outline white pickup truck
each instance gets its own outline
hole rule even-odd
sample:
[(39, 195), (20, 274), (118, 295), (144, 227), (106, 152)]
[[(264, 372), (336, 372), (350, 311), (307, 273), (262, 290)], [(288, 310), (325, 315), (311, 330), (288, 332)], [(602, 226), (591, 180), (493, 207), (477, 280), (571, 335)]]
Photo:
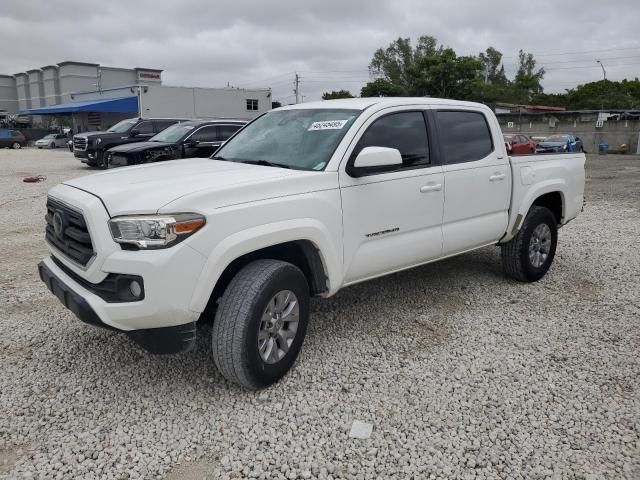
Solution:
[(366, 98), (309, 103), (276, 109), (259, 117), (237, 133), (210, 158), (180, 160), (124, 168), (70, 180), (49, 190), (45, 237), (51, 254), (39, 264), (39, 275), (53, 293), (84, 322), (123, 331), (152, 353), (184, 352), (195, 346), (196, 322), (213, 318), (212, 341), (213, 359), (224, 377), (253, 390), (274, 383), (290, 369), (300, 351), (309, 318), (310, 296), (329, 297), (346, 286), (491, 245), (501, 246), (504, 271), (518, 281), (538, 281), (550, 268), (556, 249), (558, 227), (577, 217), (583, 204), (585, 154), (508, 156), (497, 119), (489, 108), (480, 104), (428, 98)]

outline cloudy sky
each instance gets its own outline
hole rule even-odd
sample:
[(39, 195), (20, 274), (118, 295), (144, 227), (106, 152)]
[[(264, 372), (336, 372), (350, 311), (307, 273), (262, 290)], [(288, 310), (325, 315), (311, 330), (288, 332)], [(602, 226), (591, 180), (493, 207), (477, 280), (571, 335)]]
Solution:
[(10, 74), (66, 60), (86, 61), (109, 66), (130, 67), (138, 66), (164, 69), (163, 80), (166, 85), (209, 86), (272, 87), (274, 100), (291, 103), (294, 72), (299, 72), (304, 101), (318, 99), (323, 91), (345, 88), (357, 94), (368, 78), (367, 67), (376, 48), (383, 47), (399, 36), (415, 38), (422, 34), (434, 35), (442, 44), (453, 47), (459, 54), (474, 54), (491, 45), (503, 52), (507, 75), (513, 76), (519, 48), (532, 52), (548, 72), (543, 83), (547, 92), (561, 91), (579, 83), (601, 79), (603, 74), (596, 60), (600, 58), (607, 70), (607, 77), (613, 80), (640, 77), (640, 35), (638, 31), (640, 0), (527, 0), (523, 1), (473, 0), (341, 0), (299, 1), (190, 0), (170, 1), (146, 0), (112, 1), (72, 0), (2, 0), (0, 11), (0, 73)]

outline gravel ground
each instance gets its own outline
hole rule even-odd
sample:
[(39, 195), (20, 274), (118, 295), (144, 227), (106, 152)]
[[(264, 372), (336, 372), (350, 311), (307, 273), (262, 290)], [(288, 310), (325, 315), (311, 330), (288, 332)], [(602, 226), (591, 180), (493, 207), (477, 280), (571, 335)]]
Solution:
[[(46, 251), (42, 237), (45, 190), (64, 179), (90, 173), (66, 151), (0, 150), (0, 237), (2, 314), (0, 320), (0, 478), (164, 478), (168, 479), (263, 478), (386, 478), (640, 479), (640, 259), (640, 157), (589, 157), (586, 208), (580, 217), (561, 231), (558, 253), (552, 271), (537, 284), (520, 284), (501, 274), (498, 249), (490, 248), (346, 289), (332, 299), (313, 303), (310, 327), (303, 351), (292, 373), (266, 392), (246, 392), (222, 379), (211, 361), (209, 340), (203, 335), (195, 352), (166, 358), (145, 353), (123, 336), (84, 325), (62, 307), (37, 278), (36, 264)], [(373, 424), (373, 434), (366, 440), (348, 437), (354, 419)], [(22, 176), (44, 173), (49, 178), (42, 184), (24, 184)]]

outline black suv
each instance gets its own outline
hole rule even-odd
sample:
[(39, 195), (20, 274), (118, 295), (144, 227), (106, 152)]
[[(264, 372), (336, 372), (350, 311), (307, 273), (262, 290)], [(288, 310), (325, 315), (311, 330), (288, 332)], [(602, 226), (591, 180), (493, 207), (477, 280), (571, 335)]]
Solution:
[(208, 157), (220, 147), (220, 145), (247, 123), (245, 121), (233, 120), (194, 120), (172, 125), (147, 141), (126, 144), (110, 148), (105, 154), (105, 166), (110, 168), (184, 158), (197, 157)]
[(74, 156), (78, 158), (83, 162), (91, 166), (96, 166), (105, 167), (104, 160), (104, 152), (112, 147), (128, 143), (139, 142), (144, 139), (148, 139), (170, 126), (178, 122), (188, 120), (186, 119), (165, 119), (134, 118), (121, 121), (106, 131), (86, 132), (73, 136), (73, 148)]

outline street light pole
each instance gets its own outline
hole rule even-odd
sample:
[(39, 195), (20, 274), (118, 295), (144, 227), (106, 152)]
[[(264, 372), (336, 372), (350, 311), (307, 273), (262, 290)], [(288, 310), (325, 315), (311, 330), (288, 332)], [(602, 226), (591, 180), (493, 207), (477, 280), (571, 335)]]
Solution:
[(601, 67), (603, 72), (604, 79), (606, 82), (606, 70), (603, 64), (600, 60), (597, 60), (597, 63), (600, 64)]

